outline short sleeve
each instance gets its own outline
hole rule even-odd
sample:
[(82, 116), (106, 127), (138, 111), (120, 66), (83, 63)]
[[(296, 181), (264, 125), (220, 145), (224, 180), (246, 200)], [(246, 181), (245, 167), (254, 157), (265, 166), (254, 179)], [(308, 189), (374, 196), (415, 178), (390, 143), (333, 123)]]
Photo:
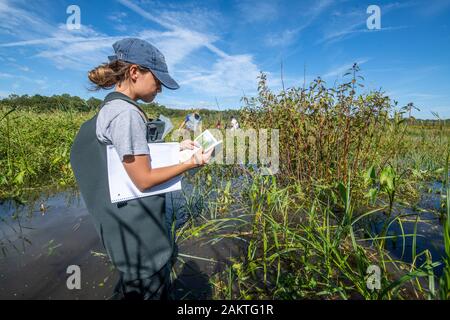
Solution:
[(141, 115), (137, 111), (130, 109), (120, 113), (111, 121), (110, 128), (112, 144), (113, 144), (117, 151), (122, 162), (125, 155), (135, 155), (150, 154), (146, 137), (146, 125), (143, 120)]

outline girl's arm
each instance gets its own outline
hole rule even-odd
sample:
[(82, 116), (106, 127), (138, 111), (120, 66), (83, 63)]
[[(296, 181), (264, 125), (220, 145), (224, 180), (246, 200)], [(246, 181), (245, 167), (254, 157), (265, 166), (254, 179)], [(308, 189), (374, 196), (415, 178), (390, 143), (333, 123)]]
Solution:
[(186, 171), (206, 164), (210, 160), (213, 149), (207, 153), (203, 153), (202, 148), (191, 157), (191, 159), (183, 163), (166, 167), (152, 169), (149, 163), (149, 155), (125, 155), (123, 163), (124, 167), (130, 178), (139, 190), (142, 192), (147, 189), (165, 182), (178, 175)]

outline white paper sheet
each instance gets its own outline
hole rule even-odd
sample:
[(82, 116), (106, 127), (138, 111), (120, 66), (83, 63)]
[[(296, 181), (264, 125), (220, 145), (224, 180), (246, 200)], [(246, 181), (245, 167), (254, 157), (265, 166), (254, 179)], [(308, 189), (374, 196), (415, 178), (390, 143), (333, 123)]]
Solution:
[[(181, 190), (181, 175), (177, 176), (166, 182), (151, 188), (142, 192), (135, 186), (126, 172), (117, 152), (113, 145), (107, 145), (107, 156), (108, 178), (111, 201), (113, 203), (164, 193)], [(175, 143), (154, 143), (148, 144), (150, 149), (151, 165), (152, 168), (158, 168), (173, 165), (179, 163), (179, 143), (173, 142)]]

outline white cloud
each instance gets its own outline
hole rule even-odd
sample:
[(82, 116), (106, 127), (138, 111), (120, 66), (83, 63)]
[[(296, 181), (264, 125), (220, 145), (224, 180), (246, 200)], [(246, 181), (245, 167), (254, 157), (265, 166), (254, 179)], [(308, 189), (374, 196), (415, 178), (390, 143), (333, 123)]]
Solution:
[(409, 27), (407, 26), (384, 27), (378, 30), (376, 29), (373, 30), (358, 28), (361, 24), (357, 23), (344, 29), (329, 33), (317, 42), (318, 44), (322, 43), (326, 43), (328, 44), (337, 42), (358, 34), (365, 33), (373, 33), (387, 31), (391, 31), (405, 29)]
[(12, 74), (0, 72), (0, 78), (14, 78), (14, 76)]
[(366, 7), (363, 5), (358, 5), (358, 7), (349, 11), (342, 11), (339, 9), (333, 12), (331, 22), (323, 25), (323, 36), (317, 40), (316, 44), (329, 44), (337, 42), (362, 33), (371, 33), (404, 29), (409, 27), (404, 25), (400, 26), (384, 26), (384, 19), (382, 18), (393, 11), (410, 7), (415, 6), (416, 2), (405, 2), (407, 1), (401, 3), (397, 2), (380, 6), (381, 12), (381, 29), (377, 30), (369, 30), (366, 25), (367, 19), (369, 16), (366, 11)]
[[(265, 39), (265, 44), (271, 47), (282, 46), (287, 46), (293, 43), (298, 37), (301, 31), (308, 27), (333, 3), (329, 0), (320, 0), (322, 1), (317, 1), (311, 5), (307, 6), (305, 4), (305, 9), (301, 13), (299, 17), (299, 21), (301, 21), (300, 26), (293, 28), (284, 30), (281, 32), (272, 32), (267, 35)], [(295, 24), (298, 25), (298, 22)]]
[[(85, 70), (87, 67), (91, 67), (95, 64), (103, 61), (107, 55), (111, 51), (110, 47), (114, 41), (118, 40), (118, 37), (109, 37), (97, 32), (89, 26), (82, 25), (80, 30), (68, 30), (65, 24), (52, 25), (41, 19), (38, 14), (18, 7), (6, 0), (0, 1), (0, 18), (2, 25), (0, 32), (5, 32), (17, 39), (16, 41), (0, 43), (0, 47), (6, 48), (15, 47), (36, 47), (36, 52), (35, 57), (48, 59), (54, 63), (57, 68), (63, 69), (67, 68), (72, 69)], [(22, 67), (21, 71), (28, 71), (29, 67)]]
[(204, 33), (208, 32), (208, 30), (215, 29), (222, 21), (222, 16), (218, 13), (205, 8), (195, 7), (194, 8), (183, 10), (175, 10), (177, 9), (169, 10), (166, 8), (159, 11), (158, 15), (162, 17), (166, 22), (170, 24), (184, 29), (188, 29), (198, 31)]
[(108, 14), (108, 19), (115, 23), (121, 23), (125, 22), (123, 20), (128, 16), (126, 12), (122, 12), (116, 12), (109, 15)]
[(200, 108), (217, 109), (215, 103), (216, 102), (203, 100), (184, 98), (182, 99), (171, 97), (167, 99), (163, 96), (158, 98), (158, 103), (160, 103), (165, 106), (170, 108), (181, 109)]
[[(141, 16), (162, 26), (170, 31), (165, 35), (177, 35), (182, 41), (165, 39), (159, 42), (162, 47), (162, 51), (170, 57), (166, 60), (175, 59), (171, 64), (182, 62), (185, 57), (192, 52), (203, 47), (207, 49), (218, 56), (211, 69), (212, 70), (203, 70), (194, 74), (182, 72), (182, 76), (179, 80), (180, 85), (185, 85), (190, 87), (198, 92), (210, 95), (229, 96), (237, 96), (241, 94), (243, 90), (251, 90), (256, 84), (256, 78), (258, 74), (258, 69), (251, 55), (246, 54), (238, 55), (229, 55), (213, 44), (218, 38), (207, 34), (191, 30), (178, 24), (172, 24), (161, 15), (151, 14), (128, 0), (118, 0), (123, 4)], [(151, 31), (151, 36), (159, 36)]]
[[(259, 70), (253, 59), (252, 55), (246, 54), (229, 55), (214, 44), (219, 38), (209, 32), (204, 32), (200, 29), (210, 25), (210, 21), (204, 21), (199, 24), (194, 22), (200, 19), (206, 20), (209, 16), (216, 17), (212, 12), (211, 16), (204, 10), (194, 10), (191, 15), (185, 11), (180, 11), (175, 7), (165, 7), (163, 15), (156, 10), (144, 10), (129, 0), (117, 0), (123, 5), (144, 18), (160, 25), (165, 30), (145, 29), (134, 35), (127, 35), (145, 39), (155, 44), (165, 55), (169, 70), (177, 75), (177, 81), (199, 93), (227, 97), (240, 97), (243, 92), (254, 91), (256, 87), (256, 80)], [(0, 43), (0, 48), (25, 47), (34, 47), (36, 54), (31, 58), (44, 58), (50, 60), (58, 69), (71, 69), (85, 71), (107, 60), (107, 56), (112, 54), (112, 44), (124, 36), (111, 36), (98, 32), (90, 26), (82, 25), (81, 30), (68, 30), (63, 23), (57, 26), (51, 25), (39, 18), (36, 14), (17, 8), (12, 4), (3, 0), (0, 4), (0, 15), (3, 19), (1, 24), (16, 26), (7, 32), (14, 33), (14, 42)], [(175, 66), (183, 65), (188, 56), (199, 50), (205, 49), (212, 53), (212, 68), (205, 70), (201, 65), (189, 67), (198, 70), (194, 73), (186, 72)], [(130, 13), (110, 16), (111, 21), (123, 22), (130, 17)], [(21, 21), (33, 21), (28, 27), (21, 27)]]
[(107, 55), (111, 53), (111, 45), (121, 37), (109, 37), (98, 33), (90, 27), (83, 25), (80, 30), (67, 30), (66, 25), (60, 25), (52, 34), (52, 36), (46, 44), (45, 48), (40, 51), (36, 56), (46, 58), (52, 61), (58, 69), (67, 69), (84, 70), (106, 60)]
[(265, 40), (266, 45), (274, 47), (275, 46), (286, 46), (294, 42), (297, 36), (301, 30), (300, 28), (295, 28), (297, 29), (287, 29), (280, 33), (269, 33)]
[(183, 61), (183, 59), (196, 50), (206, 46), (215, 41), (215, 37), (184, 29), (176, 29), (175, 31), (157, 32), (150, 30), (144, 31), (139, 34), (138, 37), (154, 43), (165, 55), (169, 70), (173, 70), (175, 65)]
[(24, 39), (39, 37), (50, 33), (53, 28), (51, 25), (43, 20), (38, 16), (30, 12), (29, 10), (20, 8), (10, 1), (6, 0), (0, 0), (0, 34), (4, 34)]
[(203, 74), (191, 77), (181, 81), (181, 85), (188, 85), (198, 91), (209, 95), (230, 96), (236, 96), (243, 92), (251, 91), (255, 91), (256, 85), (256, 79), (259, 73), (259, 71), (255, 64), (253, 63), (251, 55), (235, 55), (221, 58), (215, 62), (211, 70), (207, 71)]
[(279, 8), (278, 1), (270, 1), (248, 0), (239, 0), (236, 5), (238, 10), (240, 13), (240, 19), (249, 23), (264, 22), (275, 20), (279, 17)]
[(31, 70), (30, 68), (26, 66), (16, 65), (16, 67), (20, 70), (24, 72), (30, 72)]
[(113, 23), (113, 28), (118, 31), (120, 32), (124, 32), (129, 29), (128, 28), (125, 20), (128, 18), (128, 14), (125, 12), (115, 12), (107, 16), (107, 18)]
[(322, 78), (327, 78), (340, 77), (344, 75), (353, 65), (355, 63), (356, 63), (360, 66), (370, 60), (369, 58), (360, 58), (355, 61), (350, 63), (346, 63), (344, 64), (334, 68), (323, 75)]

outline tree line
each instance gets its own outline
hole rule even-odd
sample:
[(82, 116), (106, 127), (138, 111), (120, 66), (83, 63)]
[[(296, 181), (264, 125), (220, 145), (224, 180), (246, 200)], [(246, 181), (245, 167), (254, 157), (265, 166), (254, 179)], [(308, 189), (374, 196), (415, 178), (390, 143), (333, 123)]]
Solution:
[[(51, 96), (35, 95), (20, 95), (12, 94), (0, 100), (0, 107), (16, 108), (18, 110), (27, 110), (39, 113), (55, 111), (64, 111), (85, 112), (96, 111), (102, 102), (102, 100), (94, 97), (87, 99), (82, 98), (68, 94), (55, 95)], [(185, 109), (173, 109), (157, 103), (153, 103), (141, 104), (142, 108), (146, 111), (149, 116), (156, 117), (161, 114), (168, 117), (183, 117), (193, 110), (198, 110), (202, 117), (208, 119), (224, 119), (225, 121), (233, 115), (238, 115), (239, 111), (235, 110), (214, 110), (203, 108), (188, 107)]]

